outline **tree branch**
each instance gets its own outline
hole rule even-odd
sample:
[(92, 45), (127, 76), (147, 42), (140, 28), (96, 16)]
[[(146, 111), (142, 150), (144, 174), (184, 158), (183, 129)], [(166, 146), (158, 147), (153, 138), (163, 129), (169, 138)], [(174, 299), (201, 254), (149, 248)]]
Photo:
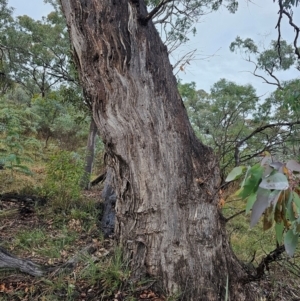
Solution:
[[(243, 139), (236, 143), (235, 150), (235, 155), (238, 154), (239, 154), (239, 147), (241, 147), (243, 143), (244, 143), (248, 140), (255, 135), (264, 131), (265, 129), (280, 126), (285, 126), (292, 127), (293, 125), (300, 124), (300, 121), (297, 121), (293, 122), (281, 122), (270, 124), (265, 125), (257, 128), (251, 133)], [(239, 161), (239, 158), (236, 158), (234, 159)]]
[(240, 211), (227, 218), (225, 218), (225, 221), (226, 223), (237, 216), (246, 212), (246, 210), (241, 210), (243, 211)]
[(163, 6), (170, 2), (175, 1), (173, 0), (162, 0), (152, 11), (148, 13), (149, 14), (143, 17), (140, 17), (140, 22), (144, 25), (146, 25), (155, 15), (156, 14), (160, 11), (159, 10), (163, 8)]

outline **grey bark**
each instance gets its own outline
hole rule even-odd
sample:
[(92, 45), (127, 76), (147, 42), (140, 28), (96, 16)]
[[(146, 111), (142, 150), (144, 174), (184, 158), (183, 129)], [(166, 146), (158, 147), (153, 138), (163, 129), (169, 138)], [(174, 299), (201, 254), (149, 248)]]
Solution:
[(58, 267), (44, 266), (37, 264), (30, 260), (26, 259), (19, 258), (10, 253), (6, 250), (0, 246), (0, 269), (6, 269), (15, 270), (34, 276), (39, 277), (45, 275), (50, 272), (54, 274), (64, 273), (67, 272), (71, 272), (76, 266), (79, 261), (85, 256), (93, 253), (97, 250), (97, 246), (94, 244), (90, 244), (81, 250), (75, 255), (72, 257), (65, 263)]
[(180, 292), (182, 300), (190, 301), (209, 300), (224, 300), (227, 276), (229, 280), (230, 300), (255, 300), (256, 295), (251, 287), (240, 282), (241, 277), (245, 275), (231, 250), (225, 234), (225, 226), (221, 219), (217, 208), (218, 200), (219, 172), (218, 163), (211, 150), (197, 139), (188, 120), (187, 114), (177, 89), (177, 84), (170, 65), (167, 51), (151, 21), (146, 24), (141, 24), (139, 16), (148, 14), (143, 0), (112, 0), (61, 0), (63, 11), (66, 18), (81, 80), (92, 102), (94, 119), (97, 125), (106, 148), (108, 165), (113, 169), (117, 200), (115, 234), (124, 249), (126, 257), (130, 260), (133, 280), (149, 276), (155, 277), (168, 295)]
[(103, 192), (102, 190), (103, 208), (101, 224), (101, 228), (105, 238), (113, 235), (114, 234), (114, 230), (116, 215), (115, 207), (116, 203), (116, 195), (114, 186), (114, 182), (113, 171), (112, 169), (108, 167), (106, 173), (106, 177)]
[(85, 168), (85, 174), (82, 180), (82, 185), (85, 189), (89, 189), (90, 187), (90, 178), (92, 171), (95, 153), (95, 145), (97, 133), (97, 126), (93, 118), (91, 118), (87, 145), (86, 152), (86, 156), (85, 163), (86, 161)]
[(41, 276), (45, 274), (45, 270), (39, 265), (29, 260), (25, 259), (18, 258), (11, 254), (1, 247), (0, 248), (0, 268), (13, 269), (15, 269), (33, 276)]

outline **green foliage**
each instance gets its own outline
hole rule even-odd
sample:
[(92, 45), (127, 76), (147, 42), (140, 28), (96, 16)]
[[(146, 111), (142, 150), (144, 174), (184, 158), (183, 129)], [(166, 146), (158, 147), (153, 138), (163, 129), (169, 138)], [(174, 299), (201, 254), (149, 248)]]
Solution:
[(83, 166), (83, 162), (77, 154), (72, 152), (64, 151), (60, 151), (50, 157), (49, 161), (46, 166), (46, 174), (47, 172), (45, 183), (43, 187), (43, 191), (50, 200), (53, 207), (59, 209), (66, 210), (70, 209), (71, 205), (79, 201), (81, 196), (80, 181), (83, 175), (84, 171)]
[(57, 11), (51, 13), (41, 21), (36, 21), (27, 16), (19, 16), (7, 27), (4, 35), (0, 39), (1, 43), (5, 49), (3, 53), (7, 66), (5, 71), (10, 74), (11, 79), (23, 86), (31, 97), (35, 94), (38, 93), (44, 96), (55, 86), (64, 81), (74, 81), (74, 73), (70, 65), (70, 45), (64, 19), (60, 13)]
[(31, 111), (39, 117), (37, 124), (37, 131), (39, 136), (45, 140), (45, 146), (47, 147), (50, 138), (56, 140), (62, 149), (73, 150), (75, 143), (79, 144), (80, 141), (87, 136), (87, 124), (89, 120), (86, 110), (79, 110), (78, 106), (72, 104), (64, 99), (64, 94), (61, 93), (61, 90), (50, 91), (44, 98), (37, 94), (31, 101)]
[(228, 182), (239, 179), (241, 175), (242, 175), (245, 170), (245, 167), (243, 166), (237, 166), (239, 167), (235, 167), (228, 175), (225, 181)]
[[(179, 91), (182, 96), (185, 105), (192, 125), (198, 137), (206, 144), (212, 147), (220, 161), (222, 174), (225, 175), (229, 169), (236, 165), (251, 158), (251, 154), (256, 153), (259, 148), (262, 150), (265, 144), (259, 142), (253, 137), (247, 138), (251, 133), (259, 124), (250, 119), (257, 109), (258, 98), (252, 85), (241, 86), (223, 79), (213, 85), (210, 95), (202, 90), (196, 90), (195, 83), (183, 84), (179, 83)], [(256, 140), (254, 145), (253, 140)]]
[(265, 50), (266, 51), (261, 52), (257, 59), (258, 65), (260, 69), (273, 71), (276, 70), (276, 71), (281, 70), (288, 70), (296, 61), (294, 53), (293, 46), (286, 43), (288, 42), (284, 41), (281, 41), (280, 48), (280, 57), (278, 53), (277, 41), (272, 41), (269, 49)]
[[(247, 214), (251, 209), (251, 214), (250, 223), (251, 227), (255, 226), (263, 214), (263, 226), (264, 230), (270, 229), (275, 221), (275, 230), (277, 242), (281, 245), (283, 239), (286, 251), (289, 256), (293, 256), (296, 248), (300, 231), (300, 178), (299, 180), (300, 164), (292, 159), (286, 163), (279, 162), (274, 160), (269, 153), (266, 153), (264, 158), (258, 163), (247, 169), (244, 180), (241, 184), (241, 188), (235, 193), (235, 196), (247, 202), (246, 209)], [(235, 179), (242, 174), (245, 167), (233, 171), (231, 176), (227, 177), (227, 181)]]
[(282, 4), (283, 6), (284, 7), (288, 9), (290, 9), (294, 6), (296, 6), (297, 7), (300, 2), (299, 0), (284, 0)]
[(28, 167), (24, 163), (32, 162), (32, 158), (27, 155), (25, 150), (35, 145), (35, 147), (39, 147), (39, 141), (31, 136), (35, 131), (35, 115), (30, 110), (30, 109), (23, 105), (18, 105), (18, 106), (10, 104), (4, 97), (0, 101), (0, 164), (11, 170), (13, 175), (13, 171), (29, 174), (31, 173)]
[(233, 52), (239, 49), (241, 52), (246, 54), (247, 56), (252, 54), (256, 55), (257, 65), (259, 69), (264, 70), (271, 72), (281, 70), (286, 70), (290, 68), (294, 64), (297, 62), (292, 44), (289, 44), (285, 41), (281, 41), (280, 46), (280, 56), (278, 50), (278, 41), (271, 41), (270, 48), (260, 52), (259, 51), (257, 46), (253, 40), (249, 38), (247, 38), (244, 40), (238, 36), (235, 41), (230, 44), (230, 50)]
[[(283, 89), (278, 89), (264, 100), (259, 100), (253, 87), (249, 85), (243, 86), (222, 79), (213, 85), (210, 94), (202, 90), (197, 90), (194, 82), (183, 84), (179, 82), (178, 87), (180, 93), (183, 99), (189, 118), (197, 136), (206, 144), (212, 147), (220, 161), (221, 167), (221, 174), (223, 178), (233, 167), (250, 162), (258, 155), (267, 150), (277, 154), (281, 160), (287, 160), (298, 156), (300, 129), (299, 123), (300, 117), (298, 108), (300, 103), (299, 96), (298, 80), (296, 80), (284, 83)], [(288, 125), (286, 127), (282, 126), (282, 122)]]
[(283, 110), (285, 114), (294, 115), (295, 113), (297, 117), (299, 117), (300, 105), (300, 81), (299, 79), (296, 79), (282, 83), (282, 89), (278, 89), (270, 96), (272, 104), (277, 104), (277, 106), (280, 102), (283, 106), (277, 111)]

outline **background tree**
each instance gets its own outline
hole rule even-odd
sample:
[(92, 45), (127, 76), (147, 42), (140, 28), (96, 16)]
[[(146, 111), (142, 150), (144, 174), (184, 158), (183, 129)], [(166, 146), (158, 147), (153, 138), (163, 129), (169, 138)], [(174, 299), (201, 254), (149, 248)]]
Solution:
[[(64, 17), (61, 12), (55, 1), (49, 1), (53, 6), (55, 10), (41, 20), (34, 20), (27, 16), (21, 16), (16, 18), (16, 20), (11, 20), (2, 38), (2, 43), (5, 47), (3, 54), (6, 65), (5, 73), (9, 78), (23, 87), (33, 101), (33, 109), (40, 114), (44, 118), (40, 118), (38, 130), (40, 135), (44, 137), (46, 147), (49, 139), (54, 138), (65, 142), (65, 148), (69, 148), (74, 144), (67, 138), (76, 137), (76, 133), (80, 133), (78, 121), (90, 120), (90, 131), (87, 145), (85, 171), (88, 176), (86, 176), (87, 181), (89, 180), (94, 160), (96, 131), (93, 119), (90, 113), (89, 100), (85, 98), (73, 64), (70, 44)], [(65, 112), (72, 110), (74, 113), (77, 108), (79, 115), (74, 118)], [(61, 125), (64, 130), (57, 129), (59, 119)], [(83, 118), (82, 113), (89, 117)]]
[[(26, 103), (17, 101), (14, 99), (12, 94), (8, 94), (0, 98), (0, 164), (2, 168), (6, 168), (11, 170), (11, 176), (13, 176), (13, 172), (17, 171), (29, 174), (30, 171), (27, 165), (30, 162), (34, 159), (32, 155), (34, 155), (38, 153), (41, 147), (40, 143), (34, 136), (37, 130), (37, 124), (38, 116), (27, 107)], [(6, 174), (1, 174), (2, 180), (4, 183), (5, 181)], [(28, 150), (31, 150), (30, 155)]]
[(286, 98), (282, 96), (283, 90), (277, 91), (265, 100), (260, 100), (252, 86), (240, 86), (232, 82), (222, 79), (213, 85), (209, 94), (202, 90), (197, 91), (195, 83), (183, 84), (179, 83), (179, 90), (181, 94), (193, 127), (200, 138), (207, 144), (212, 147), (215, 153), (220, 160), (221, 176), (223, 181), (228, 173), (233, 167), (242, 164), (249, 164), (252, 159), (267, 150), (278, 155), (282, 159), (286, 159), (289, 148), (293, 146), (295, 154), (295, 143), (297, 143), (299, 119), (299, 115), (291, 106), (287, 106)]

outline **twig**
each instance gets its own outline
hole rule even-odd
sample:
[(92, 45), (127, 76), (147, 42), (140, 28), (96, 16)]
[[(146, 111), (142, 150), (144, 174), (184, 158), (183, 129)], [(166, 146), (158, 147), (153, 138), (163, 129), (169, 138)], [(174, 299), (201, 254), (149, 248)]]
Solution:
[(240, 211), (231, 216), (227, 218), (225, 218), (225, 221), (226, 223), (230, 220), (237, 216), (246, 212), (246, 210), (241, 210), (243, 211)]

